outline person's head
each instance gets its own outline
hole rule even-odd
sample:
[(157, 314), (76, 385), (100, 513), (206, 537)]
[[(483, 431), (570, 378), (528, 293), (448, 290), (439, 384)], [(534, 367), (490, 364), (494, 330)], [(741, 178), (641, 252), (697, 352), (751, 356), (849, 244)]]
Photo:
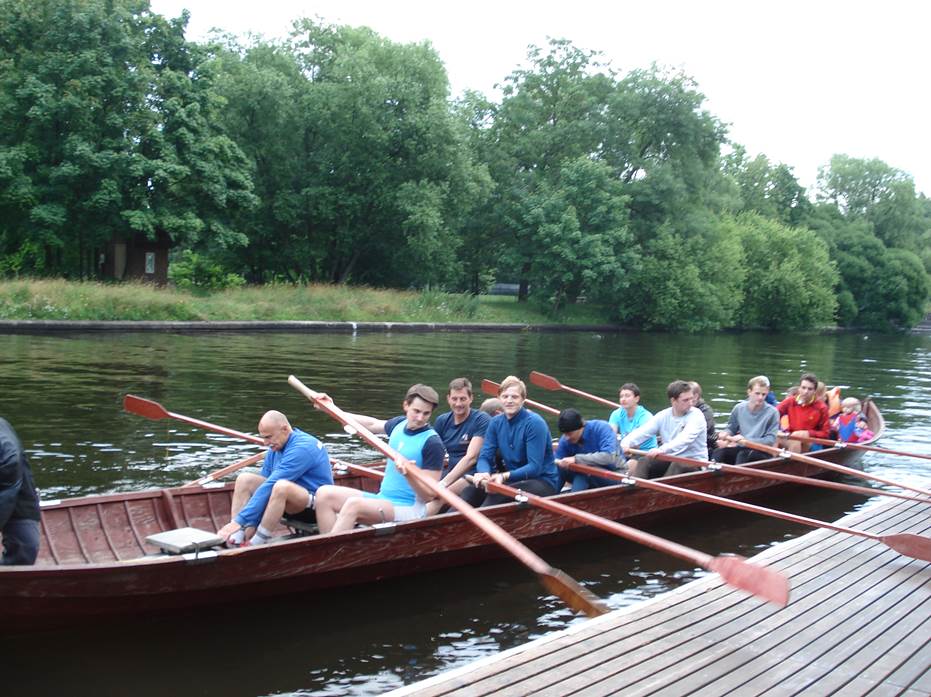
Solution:
[(812, 373), (806, 373), (801, 376), (796, 396), (797, 400), (800, 404), (807, 404), (814, 400), (818, 384), (818, 378)]
[(403, 408), (408, 427), (412, 430), (418, 429), (428, 424), (433, 411), (438, 404), (439, 398), (435, 390), (430, 386), (418, 383), (410, 387), (407, 392), (403, 404)]
[(763, 376), (757, 376), (749, 380), (747, 389), (748, 403), (751, 409), (755, 411), (760, 405), (764, 403), (769, 390), (768, 380)]
[(504, 413), (510, 418), (520, 411), (526, 398), (527, 392), (525, 383), (515, 376), (507, 376), (500, 385), (498, 392), (498, 397), (502, 401)]
[(824, 382), (818, 381), (815, 392), (815, 399), (819, 399), (824, 400), (827, 392), (827, 388)]
[(669, 384), (667, 388), (667, 393), (673, 412), (677, 416), (684, 415), (694, 405), (694, 397), (692, 388), (689, 382), (681, 380), (676, 380)]
[(274, 451), (281, 451), (291, 434), (292, 428), (288, 420), (284, 414), (278, 411), (270, 410), (265, 413), (261, 418), (258, 425), (259, 436), (263, 439), (265, 445)]
[(560, 412), (558, 419), (558, 430), (572, 443), (577, 443), (581, 437), (584, 429), (584, 421), (580, 412), (573, 408), (569, 408)]
[(619, 402), (622, 408), (627, 409), (635, 408), (640, 402), (641, 393), (639, 388), (635, 383), (629, 382), (622, 385), (619, 390)]
[(480, 410), (492, 417), (504, 412), (503, 404), (500, 399), (493, 397), (487, 399), (480, 405)]
[(700, 384), (695, 381), (689, 381), (689, 385), (691, 386), (693, 394), (693, 399), (695, 403), (699, 402), (702, 397), (702, 389)]
[(841, 403), (842, 410), (845, 414), (854, 413), (860, 414), (861, 408), (861, 403), (856, 397), (848, 397), (843, 399)]
[(449, 384), (447, 395), (447, 401), (451, 411), (458, 417), (464, 417), (469, 413), (473, 400), (473, 395), (471, 382), (466, 377), (460, 377), (452, 380)]

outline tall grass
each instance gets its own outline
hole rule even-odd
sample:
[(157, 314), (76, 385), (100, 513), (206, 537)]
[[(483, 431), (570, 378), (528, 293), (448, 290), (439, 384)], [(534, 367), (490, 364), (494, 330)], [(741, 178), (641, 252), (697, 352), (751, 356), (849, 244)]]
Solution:
[(453, 323), (461, 322), (543, 324), (586, 323), (606, 323), (606, 316), (600, 308), (585, 305), (573, 308), (562, 316), (553, 317), (540, 307), (516, 301), (513, 297), (477, 296), (446, 293), (438, 290), (402, 291), (353, 286), (316, 284), (310, 285), (273, 284), (230, 289), (203, 294), (139, 283), (106, 283), (32, 279), (0, 281), (0, 319), (87, 320), (150, 320), (165, 321), (208, 320), (212, 321), (287, 320), (420, 322)]

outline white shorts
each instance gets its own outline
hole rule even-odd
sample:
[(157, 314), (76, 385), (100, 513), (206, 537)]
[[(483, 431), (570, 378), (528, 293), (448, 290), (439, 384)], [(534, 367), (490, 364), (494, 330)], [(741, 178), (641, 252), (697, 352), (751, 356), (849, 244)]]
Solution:
[(424, 518), (426, 515), (426, 507), (424, 503), (418, 501), (410, 506), (402, 506), (394, 505), (394, 520), (397, 522), (402, 522)]

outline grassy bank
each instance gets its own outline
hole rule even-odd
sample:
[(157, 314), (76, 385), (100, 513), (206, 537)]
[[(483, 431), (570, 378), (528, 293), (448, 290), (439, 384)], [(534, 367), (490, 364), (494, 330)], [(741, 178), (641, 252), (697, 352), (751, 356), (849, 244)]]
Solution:
[(247, 321), (251, 320), (284, 321), (291, 320), (352, 321), (516, 323), (537, 324), (608, 324), (607, 314), (597, 307), (587, 305), (574, 307), (556, 317), (541, 308), (527, 303), (518, 303), (514, 297), (457, 295), (431, 291), (402, 291), (331, 285), (294, 286), (282, 284), (232, 289), (205, 294), (194, 294), (169, 288), (161, 289), (138, 283), (110, 284), (56, 280), (0, 280), (0, 320), (70, 320)]

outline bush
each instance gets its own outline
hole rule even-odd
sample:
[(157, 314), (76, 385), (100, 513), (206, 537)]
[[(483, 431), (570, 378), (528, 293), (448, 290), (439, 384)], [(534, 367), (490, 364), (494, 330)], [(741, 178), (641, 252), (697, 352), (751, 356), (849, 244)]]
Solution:
[(184, 250), (180, 259), (173, 261), (169, 268), (169, 279), (180, 289), (190, 291), (215, 291), (241, 287), (245, 284), (245, 280), (241, 275), (229, 272), (220, 265), (190, 250)]

